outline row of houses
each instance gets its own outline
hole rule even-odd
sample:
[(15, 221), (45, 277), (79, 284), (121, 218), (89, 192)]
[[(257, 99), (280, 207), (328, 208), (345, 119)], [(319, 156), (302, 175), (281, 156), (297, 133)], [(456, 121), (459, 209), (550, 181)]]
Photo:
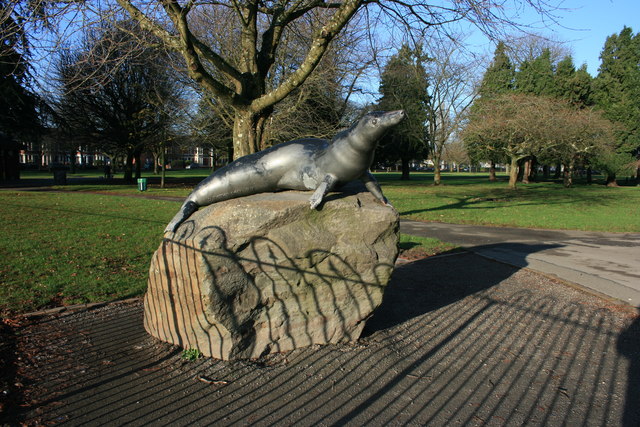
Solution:
[[(93, 150), (89, 147), (79, 146), (72, 150), (63, 150), (57, 144), (30, 142), (22, 144), (18, 151), (18, 162), (22, 169), (48, 169), (54, 166), (68, 166), (73, 164), (80, 168), (86, 168), (101, 167), (111, 163), (112, 159), (103, 153)], [(173, 160), (179, 160), (187, 164), (195, 164), (201, 167), (210, 167), (216, 156), (212, 149), (201, 147), (191, 147), (186, 149), (174, 148), (170, 149), (165, 158), (168, 165)], [(144, 153), (141, 159), (144, 166), (149, 168), (153, 167), (153, 157), (151, 153)]]
[[(111, 164), (113, 160), (103, 153), (86, 146), (80, 145), (71, 149), (46, 138), (39, 142), (31, 142), (19, 143), (0, 132), (0, 181), (13, 181), (19, 179), (21, 170), (48, 170), (61, 166), (81, 168), (98, 168)], [(165, 156), (167, 167), (171, 167), (171, 164), (190, 165), (201, 167), (210, 167), (214, 161), (218, 165), (222, 162), (226, 162), (226, 158), (215, 155), (214, 150), (204, 147), (195, 146), (186, 148), (173, 147), (169, 149)], [(143, 166), (147, 168), (153, 168), (154, 162), (152, 153), (144, 153), (141, 159)]]
[[(46, 138), (41, 142), (29, 142), (20, 144), (12, 143), (4, 137), (0, 161), (0, 180), (14, 180), (19, 178), (19, 169), (48, 170), (55, 167), (74, 165), (78, 168), (98, 168), (113, 163), (111, 159), (103, 153), (94, 150), (88, 146), (78, 146), (71, 150)], [(165, 157), (167, 168), (184, 166), (210, 168), (214, 162), (219, 166), (228, 160), (224, 157), (218, 157), (212, 148), (194, 146), (186, 148), (182, 147), (171, 147)], [(411, 161), (411, 169), (417, 171), (428, 171), (433, 170), (434, 165), (431, 160)], [(141, 159), (143, 166), (149, 169), (153, 168), (154, 160), (151, 153), (144, 153)], [(376, 165), (377, 170), (398, 171), (400, 164)], [(457, 170), (459, 165), (444, 162), (439, 166), (444, 170)]]

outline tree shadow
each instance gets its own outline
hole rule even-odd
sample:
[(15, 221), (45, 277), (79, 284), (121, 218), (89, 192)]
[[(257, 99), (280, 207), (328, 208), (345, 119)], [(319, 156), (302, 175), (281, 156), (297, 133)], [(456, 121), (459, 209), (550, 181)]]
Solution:
[[(486, 191), (484, 195), (462, 196), (457, 197), (449, 194), (446, 197), (447, 201), (443, 204), (438, 206), (426, 208), (404, 210), (398, 213), (402, 216), (412, 215), (429, 212), (464, 210), (487, 209), (499, 209), (504, 207), (501, 203), (508, 202), (519, 197), (518, 193), (512, 190), (491, 188), (493, 189)], [(575, 192), (569, 197), (563, 192), (556, 193), (547, 191), (549, 189), (541, 189), (545, 192), (539, 196), (532, 196), (532, 193), (528, 193), (529, 200), (517, 202), (519, 207), (530, 206), (538, 206), (542, 199), (544, 204), (549, 205), (571, 205), (577, 203), (593, 202), (605, 206), (608, 201), (614, 202), (618, 199), (619, 195), (615, 194), (605, 195), (599, 192), (591, 195), (588, 194)], [(456, 202), (449, 202), (452, 198)], [(487, 206), (488, 202), (492, 206)]]
[[(468, 296), (491, 288), (513, 275), (518, 268), (492, 260), (488, 269), (486, 260), (481, 260), (469, 253), (454, 251), (453, 252), (412, 262), (396, 269), (392, 281), (385, 291), (383, 302), (366, 325), (363, 335), (367, 336), (384, 329), (390, 328), (416, 317), (463, 299)], [(527, 265), (526, 256), (533, 253), (559, 247), (555, 244), (532, 244), (507, 243), (503, 244), (477, 246), (473, 249), (499, 249), (512, 254), (512, 264), (523, 267)], [(437, 270), (430, 267), (437, 264)]]
[(628, 368), (627, 385), (624, 412), (622, 426), (636, 426), (640, 425), (640, 315), (638, 315), (633, 323), (627, 328), (622, 333), (618, 338), (617, 345), (618, 352), (628, 360)]

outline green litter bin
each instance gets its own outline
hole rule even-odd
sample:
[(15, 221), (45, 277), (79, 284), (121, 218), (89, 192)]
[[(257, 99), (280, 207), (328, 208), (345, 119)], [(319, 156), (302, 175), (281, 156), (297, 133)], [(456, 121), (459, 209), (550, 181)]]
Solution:
[(141, 191), (146, 191), (147, 189), (147, 179), (145, 178), (140, 178), (137, 180), (138, 186), (138, 190)]

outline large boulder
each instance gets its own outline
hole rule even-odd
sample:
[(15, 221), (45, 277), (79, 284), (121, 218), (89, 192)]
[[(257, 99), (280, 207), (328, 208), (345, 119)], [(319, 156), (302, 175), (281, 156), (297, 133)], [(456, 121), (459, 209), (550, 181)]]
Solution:
[(255, 195), (214, 204), (196, 211), (175, 233), (168, 233), (153, 257), (145, 303), (144, 326), (151, 335), (184, 348), (198, 348), (202, 354), (220, 359), (255, 358), (268, 353), (287, 351), (304, 346), (357, 340), (366, 320), (381, 302), (397, 256), (398, 216), (393, 208), (383, 206), (367, 192), (330, 195), (319, 210), (309, 209), (309, 193), (293, 191)]

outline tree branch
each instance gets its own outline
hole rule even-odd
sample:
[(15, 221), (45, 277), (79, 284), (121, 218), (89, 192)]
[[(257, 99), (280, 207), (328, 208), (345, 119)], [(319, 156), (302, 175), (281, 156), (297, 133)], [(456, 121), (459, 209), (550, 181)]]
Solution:
[(293, 90), (302, 85), (305, 80), (313, 71), (326, 51), (329, 44), (348, 22), (362, 4), (362, 0), (346, 0), (334, 14), (326, 25), (319, 30), (313, 39), (311, 46), (305, 58), (297, 70), (292, 73), (279, 87), (254, 101), (251, 106), (254, 111), (259, 111), (272, 106), (283, 99)]

